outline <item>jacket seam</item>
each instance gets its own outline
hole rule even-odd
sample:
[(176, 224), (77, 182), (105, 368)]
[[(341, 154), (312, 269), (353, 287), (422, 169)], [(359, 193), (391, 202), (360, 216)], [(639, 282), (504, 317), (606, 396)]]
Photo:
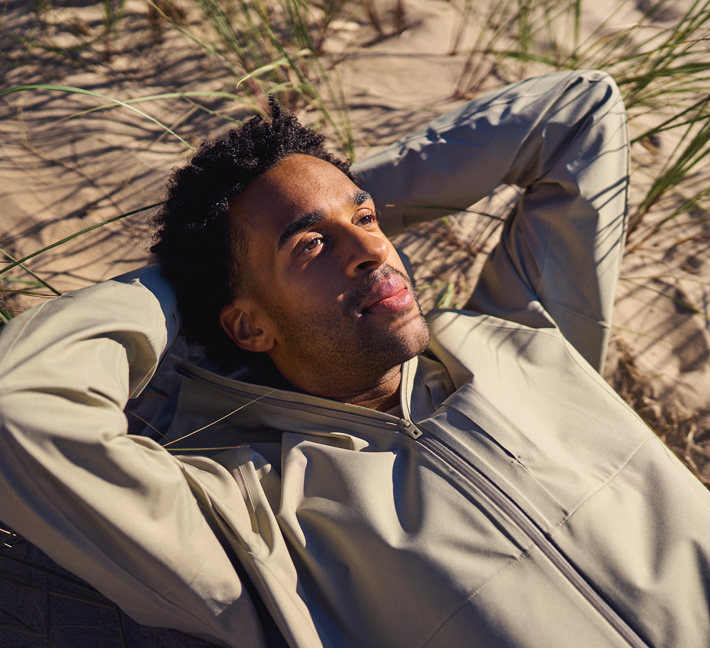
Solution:
[(257, 513), (257, 509), (250, 487), (243, 470), (243, 467), (240, 463), (238, 466), (239, 473), (245, 488), (249, 502), (249, 506), (254, 514), (254, 520), (256, 527), (256, 532), (261, 539), (261, 531), (260, 527)]
[(530, 558), (530, 549), (526, 550), (510, 564), (501, 570), (471, 593), (439, 626), (420, 648), (425, 648), (458, 613), (486, 588), (518, 565), (524, 560)]
[(567, 354), (573, 362), (589, 376), (593, 378), (597, 384), (601, 386), (611, 398), (617, 406), (622, 406), (627, 411), (632, 412), (635, 417), (644, 424), (649, 433), (648, 439), (659, 438), (656, 434), (633, 408), (620, 397), (619, 395), (587, 361), (580, 362), (580, 358), (576, 355), (580, 353), (575, 349), (576, 354), (570, 350), (575, 347), (560, 332), (560, 336), (564, 343)]
[(566, 526), (569, 521), (576, 513), (581, 508), (591, 499), (604, 489), (621, 474), (641, 449), (645, 445), (650, 442), (659, 441), (657, 438), (649, 436), (642, 440), (629, 456), (617, 470), (611, 475), (596, 489), (575, 506), (561, 522), (557, 526), (555, 530), (551, 535), (558, 530)]

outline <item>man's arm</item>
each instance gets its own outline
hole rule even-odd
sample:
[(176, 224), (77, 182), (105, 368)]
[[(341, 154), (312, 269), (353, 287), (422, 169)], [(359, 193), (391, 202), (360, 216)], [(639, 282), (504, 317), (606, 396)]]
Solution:
[(458, 209), (465, 209), (502, 184), (516, 185), (524, 189), (513, 216), (506, 222), (500, 243), (488, 259), (467, 308), (538, 328), (556, 326), (593, 366), (602, 369), (625, 234), (628, 173), (628, 148), (624, 107), (614, 81), (602, 72), (558, 73), (524, 81), (471, 102), (435, 120), (417, 132), (353, 166), (382, 212), (383, 229), (391, 235), (411, 224), (440, 217)]
[(209, 526), (187, 481), (183, 464), (151, 440), (126, 435), (127, 421), (122, 411), (128, 398), (144, 388), (178, 330), (173, 293), (154, 267), (147, 269), (70, 294), (31, 310), (8, 323), (0, 336), (0, 518), (39, 546), (55, 560), (93, 584), (139, 622), (180, 629), (231, 646), (264, 646), (262, 635), (252, 603), (221, 544)]

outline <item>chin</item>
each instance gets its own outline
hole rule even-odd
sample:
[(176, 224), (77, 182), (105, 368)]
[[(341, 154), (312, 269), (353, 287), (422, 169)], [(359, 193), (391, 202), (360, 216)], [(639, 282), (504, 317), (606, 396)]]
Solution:
[(402, 363), (424, 352), (429, 344), (430, 338), (430, 333), (426, 321), (421, 313), (416, 313), (416, 315), (402, 322), (395, 334), (389, 345), (392, 351), (397, 350), (398, 360), (393, 365)]

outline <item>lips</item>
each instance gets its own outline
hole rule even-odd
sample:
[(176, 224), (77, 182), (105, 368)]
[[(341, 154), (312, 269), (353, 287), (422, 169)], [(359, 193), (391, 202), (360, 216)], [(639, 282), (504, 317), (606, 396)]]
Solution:
[(361, 307), (362, 314), (388, 314), (397, 313), (406, 310), (411, 307), (414, 301), (413, 297), (408, 287), (403, 278), (398, 275), (392, 274), (375, 285), (363, 301)]

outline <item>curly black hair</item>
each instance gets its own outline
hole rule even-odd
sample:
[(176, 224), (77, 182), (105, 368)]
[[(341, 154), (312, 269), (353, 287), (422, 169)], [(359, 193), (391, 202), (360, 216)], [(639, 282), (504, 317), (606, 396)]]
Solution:
[(166, 202), (152, 220), (155, 228), (151, 251), (176, 293), (186, 339), (203, 346), (207, 356), (223, 370), (230, 370), (242, 365), (254, 365), (263, 355), (242, 350), (226, 335), (219, 321), (220, 310), (240, 293), (249, 271), (245, 266), (248, 243), (242, 235), (240, 227), (230, 227), (229, 209), (231, 203), (248, 185), (290, 155), (305, 154), (327, 161), (355, 180), (349, 169), (349, 163), (336, 158), (324, 149), (324, 135), (300, 124), (295, 116), (283, 109), (274, 98), (270, 97), (271, 120), (253, 116), (240, 127), (213, 141), (205, 141), (185, 166), (175, 170), (168, 183)]

